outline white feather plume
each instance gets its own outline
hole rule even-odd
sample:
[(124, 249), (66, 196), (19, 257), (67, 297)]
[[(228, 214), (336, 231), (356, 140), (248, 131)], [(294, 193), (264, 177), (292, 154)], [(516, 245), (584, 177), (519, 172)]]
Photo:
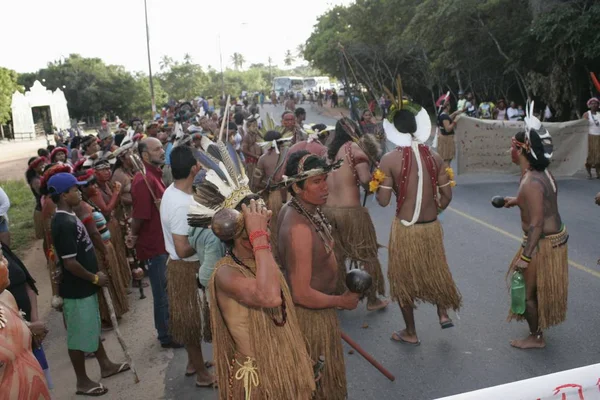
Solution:
[[(224, 182), (223, 181), (214, 170), (208, 170), (205, 179), (213, 184), (217, 187), (219, 191), (224, 197), (228, 197), (233, 191), (233, 187), (230, 183), (229, 185)], [(227, 174), (226, 170), (223, 170), (228, 179), (230, 179)]]

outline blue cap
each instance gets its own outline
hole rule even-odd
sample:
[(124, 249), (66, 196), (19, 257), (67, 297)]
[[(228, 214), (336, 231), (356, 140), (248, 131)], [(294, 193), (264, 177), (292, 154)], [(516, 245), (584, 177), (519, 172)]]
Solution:
[(68, 173), (58, 173), (50, 178), (47, 185), (50, 192), (50, 194), (62, 194), (68, 192), (72, 187), (86, 185), (88, 181), (79, 182), (72, 174)]

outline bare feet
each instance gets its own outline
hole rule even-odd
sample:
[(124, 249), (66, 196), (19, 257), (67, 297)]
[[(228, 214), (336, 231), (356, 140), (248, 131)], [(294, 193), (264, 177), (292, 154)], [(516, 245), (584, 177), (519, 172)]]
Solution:
[(217, 385), (217, 381), (216, 376), (209, 373), (199, 374), (201, 373), (197, 374), (196, 382), (196, 386), (199, 387), (216, 387)]
[(416, 334), (412, 335), (408, 334), (406, 330), (406, 329), (397, 332), (393, 332), (391, 339), (398, 342), (405, 344), (416, 346), (420, 345), (420, 342)]
[(370, 311), (376, 311), (384, 309), (389, 305), (390, 301), (387, 299), (384, 300), (377, 298), (373, 301), (368, 301), (367, 306), (367, 310)]
[(543, 335), (530, 335), (526, 338), (521, 340), (514, 340), (510, 342), (511, 346), (521, 349), (540, 349), (545, 348), (546, 344)]

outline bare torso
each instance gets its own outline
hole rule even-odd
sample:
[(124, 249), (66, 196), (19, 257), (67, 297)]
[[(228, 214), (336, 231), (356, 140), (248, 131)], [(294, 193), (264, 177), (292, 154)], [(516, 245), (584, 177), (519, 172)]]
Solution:
[(121, 168), (117, 168), (114, 172), (111, 180), (113, 184), (116, 182), (120, 182), (122, 187), (121, 192), (121, 201), (128, 215), (132, 214), (131, 213), (132, 200), (131, 193), (131, 184), (133, 177), (133, 175), (127, 173)]
[(338, 170), (333, 172), (328, 175), (327, 181), (329, 189), (329, 195), (327, 201), (327, 206), (332, 207), (357, 207), (361, 205), (360, 194), (360, 190), (356, 180), (360, 181), (359, 175), (356, 168), (357, 164), (362, 163), (367, 159), (363, 151), (359, 148), (357, 144), (353, 143), (351, 147), (351, 154), (353, 155), (355, 166), (351, 166), (350, 155), (346, 156), (346, 149), (344, 145), (339, 149), (334, 162), (341, 159), (345, 160)]
[[(558, 211), (557, 200), (557, 194), (554, 190), (551, 179), (543, 172), (537, 171), (527, 171), (520, 184), (517, 196), (517, 200), (521, 215), (522, 227), (523, 231), (527, 233), (530, 229), (531, 223), (531, 212), (535, 212), (535, 210), (543, 209), (543, 235), (550, 235), (561, 231), (562, 220)], [(540, 201), (531, 200), (533, 196), (525, 198), (527, 191), (542, 191), (542, 198), (534, 197)]]
[(243, 136), (242, 145), (242, 151), (245, 156), (249, 156), (258, 159), (262, 154), (262, 150), (261, 146), (257, 144), (257, 134), (249, 132)]
[[(312, 252), (313, 265), (304, 267), (311, 268), (312, 273), (310, 284), (311, 288), (318, 291), (329, 295), (334, 294), (337, 282), (337, 262), (333, 251), (327, 252), (325, 244), (308, 219), (298, 213), (290, 206), (286, 204), (281, 209), (278, 220), (279, 225), (278, 232), (278, 245), (279, 258), (282, 262), (285, 276), (292, 291), (294, 290), (293, 285), (290, 281), (285, 266), (295, 257), (294, 252), (308, 251)], [(308, 226), (311, 232), (311, 237), (302, 238), (297, 242), (293, 242), (290, 238), (290, 228), (297, 224), (302, 224)], [(333, 243), (330, 243), (330, 247), (333, 248)]]

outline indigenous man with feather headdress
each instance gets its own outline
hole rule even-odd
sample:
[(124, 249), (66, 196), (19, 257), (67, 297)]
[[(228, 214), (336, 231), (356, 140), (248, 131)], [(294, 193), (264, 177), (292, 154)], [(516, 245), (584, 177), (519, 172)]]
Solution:
[(207, 154), (218, 161), (218, 167), (208, 170), (204, 179), (195, 189), (194, 198), (198, 203), (191, 206), (188, 222), (192, 227), (209, 228), (227, 246), (227, 253), (216, 265), (209, 283), (211, 299), (211, 320), (220, 399), (289, 399), (310, 400), (315, 389), (315, 382), (312, 365), (299, 328), (289, 288), (273, 257), (269, 243), (268, 223), (271, 215), (260, 198), (249, 190), (247, 177), (242, 167), (239, 174), (223, 141), (209, 146)]
[(283, 181), (293, 197), (281, 210), (279, 218), (278, 243), (278, 254), (291, 289), (300, 326), (311, 357), (314, 361), (323, 355), (326, 360), (316, 399), (339, 400), (347, 398), (346, 376), (340, 329), (336, 309), (340, 308), (350, 310), (357, 308), (359, 294), (346, 292), (342, 295), (335, 295), (338, 279), (338, 268), (334, 248), (334, 240), (328, 220), (320, 209), (326, 202), (329, 194), (327, 176), (331, 171), (339, 168), (343, 160), (328, 165), (325, 160), (306, 151), (299, 151), (289, 157), (286, 167), (286, 176)]
[[(392, 224), (389, 245), (388, 277), (392, 299), (398, 301), (407, 327), (392, 334), (392, 339), (406, 344), (419, 345), (414, 318), (415, 300), (437, 305), (440, 327), (444, 329), (452, 327), (453, 323), (447, 313), (447, 309), (459, 310), (461, 303), (461, 296), (453, 280), (446, 258), (441, 224), (437, 218), (438, 214), (448, 206), (452, 197), (452, 169), (444, 169), (441, 157), (424, 144), (431, 134), (431, 121), (425, 109), (402, 98), (401, 82), (398, 77), (397, 84), (398, 96), (383, 124), (387, 138), (399, 147), (382, 157), (380, 166), (374, 173), (371, 190), (376, 192), (377, 202), (384, 207), (389, 204), (392, 190), (397, 194), (396, 216)], [(393, 97), (390, 91), (387, 96)]]
[(520, 207), (522, 227), (524, 234), (523, 242), (510, 266), (508, 276), (517, 271), (522, 273), (525, 279), (526, 291), (526, 306), (524, 315), (509, 314), (509, 319), (526, 319), (529, 326), (529, 334), (524, 340), (512, 340), (511, 345), (520, 349), (541, 348), (545, 347), (543, 331), (551, 326), (561, 324), (566, 318), (568, 286), (568, 248), (567, 243), (569, 236), (558, 211), (556, 182), (548, 170), (553, 151), (552, 139), (547, 131), (533, 114), (533, 101), (525, 119), (526, 131), (517, 133), (512, 139), (511, 156), (513, 162), (521, 167), (522, 176), (517, 197), (506, 197), (504, 207), (510, 208), (516, 206)]
[(367, 208), (361, 206), (360, 191), (361, 186), (367, 191), (371, 179), (370, 164), (378, 159), (380, 150), (378, 142), (372, 135), (362, 134), (355, 122), (348, 118), (344, 118), (337, 122), (335, 130), (335, 136), (328, 149), (328, 158), (334, 162), (340, 160), (345, 162), (335, 174), (330, 174), (327, 182), (331, 190), (327, 201), (327, 205), (323, 210), (332, 225), (332, 230), (335, 241), (335, 253), (339, 268), (338, 281), (338, 289), (341, 294), (348, 289), (345, 285), (346, 277), (346, 260), (351, 260), (351, 267), (357, 268), (361, 267), (369, 273), (373, 279), (373, 285), (367, 293), (367, 310), (381, 310), (388, 305), (389, 301), (383, 301), (376, 296), (385, 294), (385, 281), (378, 258), (378, 246), (375, 228)]

